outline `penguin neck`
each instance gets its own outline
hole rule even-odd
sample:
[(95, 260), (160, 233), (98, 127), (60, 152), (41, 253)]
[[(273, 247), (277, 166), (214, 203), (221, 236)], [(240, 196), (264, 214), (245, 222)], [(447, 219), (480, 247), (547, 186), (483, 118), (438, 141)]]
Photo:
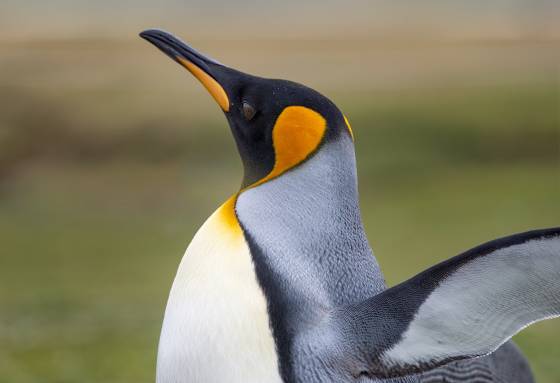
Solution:
[(335, 139), (327, 140), (313, 156), (303, 163), (280, 176), (256, 187), (243, 191), (237, 199), (236, 213), (249, 245), (259, 280), (266, 295), (285, 303), (310, 303), (318, 307), (332, 307), (352, 303), (376, 294), (384, 289), (384, 280), (366, 238), (361, 219), (358, 200), (357, 179), (353, 143), (348, 135), (341, 135)]

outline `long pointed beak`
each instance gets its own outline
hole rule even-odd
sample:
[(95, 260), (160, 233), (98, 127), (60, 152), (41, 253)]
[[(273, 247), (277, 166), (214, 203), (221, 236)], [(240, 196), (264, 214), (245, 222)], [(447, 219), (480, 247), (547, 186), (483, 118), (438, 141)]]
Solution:
[(216, 61), (203, 55), (180, 40), (172, 35), (164, 31), (155, 29), (149, 29), (140, 33), (140, 37), (144, 38), (181, 65), (194, 75), (202, 84), (216, 101), (224, 112), (228, 112), (230, 107), (230, 102), (227, 94), (224, 88), (218, 81), (215, 74), (212, 73), (212, 67), (223, 66)]

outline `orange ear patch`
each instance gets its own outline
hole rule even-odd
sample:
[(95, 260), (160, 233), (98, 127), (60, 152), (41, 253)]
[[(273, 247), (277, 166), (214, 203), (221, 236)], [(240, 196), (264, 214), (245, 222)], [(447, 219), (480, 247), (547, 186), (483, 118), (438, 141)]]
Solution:
[(257, 182), (255, 186), (276, 177), (305, 160), (319, 145), (323, 137), (326, 130), (326, 120), (318, 113), (308, 108), (300, 106), (289, 106), (283, 110), (277, 119), (273, 129), (273, 143), (275, 154), (275, 164), (271, 172), (261, 180)]

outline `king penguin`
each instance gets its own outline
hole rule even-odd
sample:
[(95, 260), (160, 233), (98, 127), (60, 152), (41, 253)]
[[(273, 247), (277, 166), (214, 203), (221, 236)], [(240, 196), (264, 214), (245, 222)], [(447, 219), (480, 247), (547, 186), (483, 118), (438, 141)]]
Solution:
[(192, 73), (210, 93), (226, 116), (243, 164), (244, 173), (241, 188), (210, 216), (194, 236), (180, 264), (170, 292), (160, 338), (156, 374), (158, 383), (395, 382), (533, 382), (527, 361), (508, 339), (531, 323), (560, 315), (560, 228), (535, 230), (494, 240), (457, 255), (392, 288), (386, 288), (382, 274), (366, 238), (359, 209), (353, 132), (344, 114), (328, 99), (311, 88), (289, 81), (260, 78), (233, 69), (203, 55), (170, 34), (160, 30), (146, 30), (140, 35)]

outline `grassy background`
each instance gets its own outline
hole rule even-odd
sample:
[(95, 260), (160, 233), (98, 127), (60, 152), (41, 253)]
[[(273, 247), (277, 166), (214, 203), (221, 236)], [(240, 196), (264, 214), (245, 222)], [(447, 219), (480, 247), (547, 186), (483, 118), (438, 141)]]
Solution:
[[(0, 38), (0, 382), (153, 382), (157, 341), (167, 293), (183, 251), (202, 221), (238, 187), (242, 169), (220, 110), (187, 73), (134, 36), (151, 19), (147, 16), (116, 32), (71, 34), (59, 32), (35, 33), (29, 22), (21, 35), (13, 28)], [(478, 35), (438, 36), (396, 32), (388, 36), (355, 27), (347, 36), (311, 33), (296, 20), (297, 37), (283, 30), (256, 38), (247, 26), (223, 39), (200, 33), (190, 40), (194, 28), (179, 26), (178, 33), (219, 60), (249, 72), (304, 82), (330, 96), (347, 114), (355, 131), (363, 215), (370, 240), (391, 286), (441, 260), (487, 240), (506, 234), (560, 224), (560, 132), (559, 51), (556, 36), (529, 29), (531, 33), (507, 34), (508, 28), (477, 30)], [(540, 383), (560, 382), (560, 322), (547, 321), (525, 330), (515, 338), (530, 360)], [(434, 25), (424, 14), (424, 24)]]

